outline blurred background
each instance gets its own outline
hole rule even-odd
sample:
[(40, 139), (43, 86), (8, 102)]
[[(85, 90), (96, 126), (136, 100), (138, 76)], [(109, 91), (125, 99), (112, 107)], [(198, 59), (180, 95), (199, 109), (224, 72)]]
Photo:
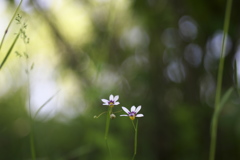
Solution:
[[(211, 117), (213, 113), (217, 72), (220, 53), (226, 0), (117, 0), (23, 0), (19, 13), (22, 17), (21, 21), (27, 24), (26, 34), (30, 40), (29, 45), (19, 40), (8, 60), (0, 72), (0, 160), (31, 160), (30, 138), (31, 124), (30, 115), (35, 115), (39, 108), (53, 96), (51, 100), (43, 107), (33, 120), (33, 131), (37, 160), (103, 160), (108, 159), (108, 151), (105, 144), (104, 137), (106, 118), (106, 113), (95, 120), (94, 116), (106, 111), (107, 107), (102, 105), (101, 99), (108, 99), (110, 94), (119, 95), (120, 106), (114, 106), (114, 111), (120, 111), (122, 106), (128, 107), (142, 105), (141, 111), (145, 118), (139, 118), (138, 141), (138, 149), (136, 160), (207, 160), (209, 155)], [(221, 113), (219, 121), (216, 156), (216, 160), (240, 160), (240, 101), (235, 90)], [(223, 79), (223, 93), (231, 86), (238, 88), (235, 77), (238, 81), (240, 74), (240, 51), (239, 36), (240, 28), (239, 11), (240, 1), (233, 1), (229, 32), (227, 40), (227, 51)], [(133, 153), (134, 131), (130, 120), (126, 117), (119, 117), (123, 112), (117, 112), (117, 119), (111, 120), (109, 135), (109, 145), (115, 160), (131, 159)], [(0, 35), (1, 39), (20, 0), (0, 0)], [(9, 30), (0, 54), (1, 62), (20, 27), (15, 21)], [(236, 59), (238, 72), (234, 74), (234, 63)], [(30, 57), (26, 58), (15, 53), (26, 54)], [(34, 65), (28, 75), (24, 72)]]

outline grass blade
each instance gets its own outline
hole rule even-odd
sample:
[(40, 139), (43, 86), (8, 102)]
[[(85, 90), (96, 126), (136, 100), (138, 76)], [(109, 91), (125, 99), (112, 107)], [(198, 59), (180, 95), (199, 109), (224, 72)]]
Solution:
[(229, 88), (228, 90), (223, 96), (221, 100), (220, 105), (217, 111), (219, 114), (223, 108), (225, 104), (229, 99), (229, 98), (232, 93), (234, 89), (233, 87)]
[(211, 131), (210, 135), (211, 137), (210, 147), (209, 160), (215, 160), (216, 144), (217, 136), (217, 132), (218, 118), (219, 112), (223, 106), (222, 103), (222, 101), (220, 101), (221, 97), (222, 82), (224, 65), (225, 56), (226, 48), (226, 42), (229, 25), (230, 21), (230, 17), (232, 5), (232, 0), (227, 0), (226, 10), (224, 22), (224, 31), (222, 41), (221, 55), (219, 64), (217, 82), (216, 92), (215, 101), (215, 106), (213, 116), (212, 118)]
[(14, 40), (7, 53), (0, 66), (0, 70), (2, 68), (9, 56), (12, 51), (12, 50), (16, 43), (20, 35), (20, 32), (19, 32)]
[(13, 15), (11, 20), (10, 21), (6, 29), (2, 39), (1, 42), (0, 46), (0, 50), (1, 50), (5, 37), (14, 19), (14, 18), (16, 15), (21, 5), (23, 0), (21, 0), (16, 10), (15, 11), (14, 15)]
[(36, 117), (43, 107), (44, 107), (56, 96), (59, 92), (60, 91), (57, 92), (52, 96), (41, 106), (40, 107), (35, 114), (33, 119), (37, 118)]

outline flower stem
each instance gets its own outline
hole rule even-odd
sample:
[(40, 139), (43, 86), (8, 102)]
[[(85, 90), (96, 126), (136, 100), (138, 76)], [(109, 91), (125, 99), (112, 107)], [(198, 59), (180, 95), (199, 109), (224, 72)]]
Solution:
[(108, 135), (110, 123), (110, 116), (112, 111), (112, 107), (109, 106), (108, 109), (107, 117), (106, 122), (105, 136), (105, 140), (108, 151), (109, 151), (110, 159), (112, 159), (111, 156), (112, 158), (111, 153), (108, 143), (107, 138), (108, 140)]
[(132, 159), (133, 160), (134, 160), (135, 157), (137, 152), (137, 139), (138, 125), (138, 119), (135, 126), (132, 119), (132, 123), (134, 128), (135, 133), (134, 140), (134, 153)]
[[(34, 141), (34, 120), (32, 116), (31, 109), (31, 93), (30, 89), (31, 91), (30, 86), (30, 73), (31, 72), (27, 71), (28, 87), (28, 100), (29, 114), (31, 126), (30, 133), (30, 145), (32, 160), (36, 160), (35, 144)], [(27, 65), (28, 63), (28, 58), (27, 60)]]
[(209, 160), (214, 160), (215, 158), (216, 143), (217, 133), (217, 128), (219, 113), (220, 104), (221, 92), (222, 81), (224, 65), (225, 56), (226, 48), (226, 39), (228, 31), (230, 19), (231, 8), (232, 4), (232, 0), (227, 0), (226, 13), (225, 12), (224, 28), (224, 32), (222, 42), (221, 54), (218, 71), (217, 86), (216, 91), (215, 104), (214, 113), (212, 118), (211, 129), (211, 140), (210, 149)]
[(108, 110), (106, 122), (105, 136), (105, 141), (107, 139), (109, 130), (110, 120), (110, 116), (112, 111), (112, 107), (108, 107)]
[(36, 158), (35, 150), (34, 139), (33, 128), (33, 124), (30, 132), (30, 144), (31, 150), (32, 160), (35, 160)]

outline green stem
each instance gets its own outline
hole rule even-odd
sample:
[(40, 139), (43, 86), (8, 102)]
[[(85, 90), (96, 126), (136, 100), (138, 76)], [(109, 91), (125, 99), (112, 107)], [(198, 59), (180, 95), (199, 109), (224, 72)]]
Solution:
[(216, 111), (213, 115), (211, 125), (211, 138), (210, 151), (209, 160), (214, 160), (215, 158), (216, 142), (217, 129), (218, 119), (218, 115), (219, 115)]
[[(32, 116), (31, 109), (31, 100), (30, 85), (30, 73), (28, 69), (27, 70), (28, 86), (28, 99), (29, 115), (31, 124), (30, 137), (30, 145), (32, 160), (36, 160), (35, 144), (34, 141), (34, 120)], [(28, 65), (28, 58), (27, 60), (27, 67)]]
[(107, 140), (109, 130), (110, 120), (110, 116), (112, 111), (112, 107), (108, 107), (108, 110), (106, 122), (105, 135), (105, 140)]
[(21, 0), (16, 10), (15, 11), (15, 12), (7, 27), (3, 36), (2, 41), (1, 39), (0, 50), (1, 50), (5, 37), (14, 19), (21, 5), (23, 0)]
[(34, 142), (34, 138), (33, 127), (33, 123), (31, 127), (30, 138), (30, 146), (31, 150), (32, 160), (36, 160), (35, 147)]
[(134, 125), (133, 120), (131, 120), (134, 128), (135, 133), (134, 140), (134, 153), (132, 159), (133, 160), (134, 160), (135, 157), (137, 153), (137, 140), (138, 126), (138, 121), (137, 119), (136, 126)]
[(217, 126), (218, 122), (219, 112), (221, 93), (222, 81), (224, 65), (225, 56), (226, 48), (226, 39), (228, 31), (230, 19), (231, 8), (232, 4), (232, 0), (227, 0), (226, 13), (225, 12), (224, 28), (224, 32), (222, 42), (221, 54), (218, 71), (217, 84), (216, 92), (215, 103), (214, 113), (212, 118), (211, 129), (211, 140), (210, 149), (209, 160), (214, 160), (215, 158), (216, 143), (217, 133)]
[(110, 159), (112, 159), (112, 156), (110, 148), (108, 144), (108, 141), (109, 140), (105, 139), (107, 150), (108, 150)]
[(111, 153), (108, 143), (108, 135), (110, 123), (110, 116), (112, 112), (112, 107), (109, 106), (108, 109), (107, 117), (106, 122), (105, 136), (105, 140), (108, 151), (109, 151), (110, 159), (112, 159), (111, 156), (112, 158)]

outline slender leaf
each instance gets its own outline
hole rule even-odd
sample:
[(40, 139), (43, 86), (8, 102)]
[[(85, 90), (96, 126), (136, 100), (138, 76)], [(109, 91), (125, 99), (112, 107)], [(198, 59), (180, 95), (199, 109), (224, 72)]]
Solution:
[[(218, 116), (220, 111), (222, 107), (225, 102), (225, 98), (221, 102), (221, 96), (222, 82), (223, 74), (224, 64), (226, 49), (226, 42), (229, 25), (231, 12), (232, 4), (232, 0), (227, 0), (226, 10), (225, 14), (224, 25), (224, 32), (222, 40), (221, 56), (220, 59), (218, 71), (217, 84), (215, 100), (215, 108), (214, 113), (212, 118), (211, 131), (211, 138), (210, 147), (209, 160), (215, 160), (216, 144), (217, 138), (217, 134)], [(227, 98), (228, 93), (226, 96), (226, 98), (227, 96), (226, 101), (228, 97)]]
[(15, 12), (7, 27), (4, 34), (0, 44), (0, 51), (2, 46), (6, 35), (14, 19), (14, 18), (16, 15), (21, 5), (23, 0), (21, 0), (16, 10), (15, 11)]
[(19, 32), (14, 40), (7, 53), (0, 66), (0, 70), (2, 68), (9, 56), (12, 51), (12, 50), (14, 47), (20, 35), (20, 32)]
[(35, 114), (33, 119), (37, 118), (36, 117), (43, 107), (44, 107), (57, 95), (59, 91), (57, 92), (52, 96), (41, 106), (40, 107)]
[(229, 99), (229, 98), (232, 93), (234, 89), (232, 86), (231, 88), (229, 88), (225, 94), (223, 96), (220, 102), (220, 105), (217, 111), (219, 114), (223, 108), (225, 104)]

